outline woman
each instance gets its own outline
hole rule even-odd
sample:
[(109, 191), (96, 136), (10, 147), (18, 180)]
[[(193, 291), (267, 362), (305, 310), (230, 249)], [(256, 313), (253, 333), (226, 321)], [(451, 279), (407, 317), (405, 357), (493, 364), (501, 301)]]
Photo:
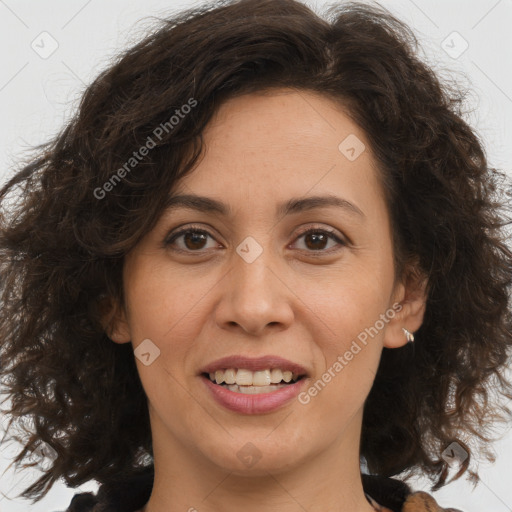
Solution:
[[(168, 511), (294, 510), (368, 512), (446, 510), (429, 493), (412, 490), (404, 481), (416, 473), (430, 477), (433, 491), (445, 485), (451, 467), (479, 479), (469, 465), (475, 440), (489, 442), (484, 425), (506, 419), (510, 411), (487, 400), (491, 388), (512, 399), (511, 386), (502, 373), (510, 361), (511, 331), (510, 298), (512, 255), (504, 242), (505, 215), (496, 190), (503, 175), (488, 167), (481, 143), (461, 116), (461, 93), (441, 85), (432, 71), (415, 56), (416, 41), (409, 29), (385, 10), (358, 4), (340, 4), (326, 21), (295, 0), (242, 0), (184, 13), (126, 52), (87, 89), (73, 122), (3, 187), (1, 344), (2, 372), (11, 401), (11, 419), (33, 419), (17, 463), (36, 450), (52, 449), (52, 465), (22, 496), (38, 499), (61, 477), (72, 487), (94, 479), (102, 485), (97, 494), (77, 494), (67, 510)], [(370, 474), (360, 474), (363, 462)]]

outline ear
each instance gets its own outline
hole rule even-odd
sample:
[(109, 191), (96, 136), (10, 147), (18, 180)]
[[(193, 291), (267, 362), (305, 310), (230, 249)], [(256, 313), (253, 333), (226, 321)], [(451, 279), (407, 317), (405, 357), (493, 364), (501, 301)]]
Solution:
[(402, 329), (404, 328), (413, 333), (421, 327), (423, 320), (426, 307), (427, 295), (427, 286), (428, 280), (425, 275), (418, 271), (417, 267), (409, 267), (405, 279), (397, 284), (393, 298), (392, 304), (395, 315), (389, 322), (385, 332), (383, 344), (385, 348), (397, 348), (401, 347), (407, 343), (407, 337)]
[(110, 297), (103, 297), (99, 303), (99, 308), (102, 326), (109, 338), (116, 343), (121, 344), (131, 342), (131, 336), (129, 326), (126, 318), (126, 314), (123, 307), (119, 305), (117, 301)]

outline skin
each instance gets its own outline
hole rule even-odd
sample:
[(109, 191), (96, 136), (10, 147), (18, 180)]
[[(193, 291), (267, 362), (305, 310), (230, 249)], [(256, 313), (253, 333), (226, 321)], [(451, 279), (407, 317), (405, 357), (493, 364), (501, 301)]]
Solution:
[[(206, 152), (193, 172), (180, 182), (175, 192), (203, 195), (220, 200), (233, 208), (232, 217), (181, 208), (164, 213), (155, 227), (126, 258), (124, 269), (125, 309), (118, 307), (108, 333), (115, 343), (132, 343), (134, 349), (148, 337), (161, 353), (148, 367), (137, 360), (138, 371), (148, 399), (154, 448), (155, 484), (145, 512), (205, 511), (369, 512), (373, 509), (364, 496), (360, 471), (359, 448), (364, 402), (372, 386), (383, 347), (398, 348), (407, 343), (402, 326), (413, 332), (421, 326), (425, 307), (425, 282), (411, 276), (402, 282), (395, 281), (390, 220), (371, 151), (364, 133), (333, 100), (311, 92), (283, 89), (233, 98), (222, 105), (204, 133)], [(390, 310), (395, 313), (342, 370), (306, 405), (296, 399), (277, 411), (264, 414), (246, 415), (226, 410), (211, 399), (198, 375), (200, 368), (221, 357), (238, 354), (253, 356), (275, 354), (307, 367), (312, 385), (348, 350), (356, 337)], [(293, 197), (335, 194), (360, 208), (364, 217), (342, 208), (324, 207), (276, 218), (276, 205)], [(163, 243), (170, 233), (191, 223), (211, 235), (192, 243), (182, 236), (166, 247)], [(264, 249), (252, 264), (241, 258), (235, 249), (249, 235)], [(352, 162), (337, 147), (351, 133), (366, 145), (366, 149)], [(250, 441), (262, 457), (250, 468), (239, 459), (236, 453)], [(317, 241), (299, 233), (307, 228), (333, 229), (344, 245), (328, 237)], [(393, 311), (393, 304), (400, 304), (400, 312)]]

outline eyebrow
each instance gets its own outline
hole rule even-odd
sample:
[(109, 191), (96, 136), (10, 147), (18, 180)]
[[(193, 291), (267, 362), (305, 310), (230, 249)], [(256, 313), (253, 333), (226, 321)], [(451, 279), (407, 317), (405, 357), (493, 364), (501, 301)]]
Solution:
[[(310, 210), (318, 208), (331, 207), (342, 208), (348, 212), (359, 216), (365, 218), (364, 213), (354, 204), (344, 199), (337, 196), (329, 195), (313, 196), (302, 198), (293, 198), (285, 202), (278, 204), (276, 210), (276, 217), (279, 217)], [(225, 216), (231, 216), (233, 212), (230, 206), (212, 198), (191, 194), (177, 195), (169, 197), (166, 207), (166, 211), (182, 208), (194, 210), (207, 213), (214, 213)]]

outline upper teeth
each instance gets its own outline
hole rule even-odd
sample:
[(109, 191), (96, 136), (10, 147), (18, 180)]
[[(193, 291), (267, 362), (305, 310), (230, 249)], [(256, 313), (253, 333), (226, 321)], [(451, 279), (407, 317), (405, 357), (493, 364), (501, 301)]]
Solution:
[(233, 384), (251, 386), (264, 386), (272, 384), (279, 384), (282, 380), (285, 382), (296, 381), (300, 375), (290, 372), (292, 371), (283, 371), (279, 369), (268, 369), (254, 372), (246, 369), (228, 369), (226, 370), (218, 370), (209, 374), (210, 380), (219, 384), (225, 383), (229, 385)]

